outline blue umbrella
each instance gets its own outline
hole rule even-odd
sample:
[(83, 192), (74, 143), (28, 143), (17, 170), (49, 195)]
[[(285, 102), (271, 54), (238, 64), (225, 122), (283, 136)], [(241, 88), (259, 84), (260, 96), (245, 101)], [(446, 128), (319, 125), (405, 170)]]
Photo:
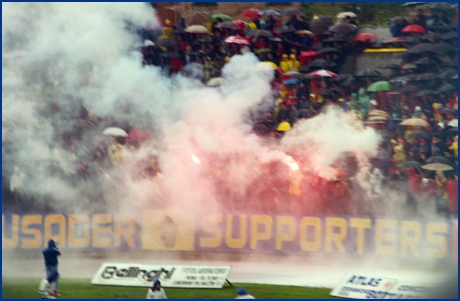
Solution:
[(293, 78), (283, 81), (283, 84), (286, 85), (296, 85), (300, 83), (300, 80), (297, 78)]
[(280, 16), (280, 12), (279, 14), (277, 11), (273, 10), (265, 10), (258, 13), (260, 14), (258, 15), (263, 16)]

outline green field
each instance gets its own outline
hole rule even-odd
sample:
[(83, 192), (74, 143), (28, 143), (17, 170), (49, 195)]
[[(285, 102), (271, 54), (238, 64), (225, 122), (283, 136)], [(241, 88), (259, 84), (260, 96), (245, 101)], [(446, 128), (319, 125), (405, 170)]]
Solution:
[[(326, 288), (319, 288), (275, 285), (261, 284), (237, 283), (232, 283), (233, 287), (228, 284), (224, 285), (223, 289), (195, 289), (165, 288), (168, 299), (232, 299), (236, 297), (235, 288), (239, 286), (243, 286), (247, 289), (248, 293), (254, 296), (258, 299), (321, 299), (332, 298), (329, 294), (332, 289)], [(91, 285), (89, 279), (60, 279), (60, 285), (61, 297), (58, 299), (145, 299), (148, 288), (107, 286), (101, 286)], [(2, 278), (2, 299), (35, 299), (39, 297), (37, 291), (40, 279), (30, 279)]]

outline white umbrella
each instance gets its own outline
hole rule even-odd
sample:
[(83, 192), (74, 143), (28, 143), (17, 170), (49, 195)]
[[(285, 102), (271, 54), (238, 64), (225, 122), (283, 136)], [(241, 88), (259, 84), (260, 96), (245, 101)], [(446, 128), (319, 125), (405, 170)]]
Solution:
[(220, 77), (215, 77), (217, 78), (212, 78), (207, 82), (207, 86), (214, 87), (220, 86), (222, 84), (226, 82), (226, 80), (224, 78)]
[(351, 12), (342, 12), (338, 14), (337, 17), (337, 18), (342, 19), (346, 18), (348, 16), (352, 18), (357, 17), (357, 15), (355, 13)]
[(115, 127), (108, 127), (110, 128), (106, 128), (103, 132), (103, 134), (109, 136), (124, 137), (128, 137), (128, 134), (123, 129)]
[(150, 40), (145, 40), (144, 42), (144, 46), (155, 46), (155, 44)]
[(308, 74), (312, 76), (327, 77), (334, 77), (338, 75), (328, 70), (322, 69), (320, 70), (318, 70), (310, 73)]
[(190, 33), (208, 34), (209, 34), (209, 32), (207, 28), (205, 26), (201, 25), (190, 25), (192, 26), (188, 26), (185, 30), (185, 32)]
[(454, 127), (458, 127), (458, 119), (453, 119), (455, 120), (451, 120), (448, 124), (450, 126)]

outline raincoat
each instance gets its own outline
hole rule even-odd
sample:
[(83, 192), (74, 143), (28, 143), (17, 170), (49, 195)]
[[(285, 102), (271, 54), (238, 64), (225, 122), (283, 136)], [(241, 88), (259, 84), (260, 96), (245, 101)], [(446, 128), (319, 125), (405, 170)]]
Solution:
[(123, 146), (124, 145), (118, 144), (113, 144), (109, 147), (108, 152), (108, 154), (113, 164), (118, 164), (121, 159), (122, 155), (121, 150), (122, 152)]
[(367, 116), (367, 114), (370, 108), (370, 97), (367, 95), (366, 94), (365, 89), (361, 88), (359, 90), (358, 96), (357, 103), (360, 103), (362, 107), (364, 115), (363, 117)]

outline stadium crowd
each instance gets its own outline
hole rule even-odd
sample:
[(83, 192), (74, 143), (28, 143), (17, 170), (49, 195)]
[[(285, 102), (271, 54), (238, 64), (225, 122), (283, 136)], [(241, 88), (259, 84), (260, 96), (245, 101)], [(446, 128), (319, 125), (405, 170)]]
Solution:
[[(439, 6), (434, 2), (426, 16), (420, 8), (413, 20), (396, 15), (389, 29), (393, 37), (382, 41), (372, 34), (361, 31), (355, 20), (356, 14), (349, 12), (338, 14), (336, 23), (331, 16), (317, 16), (308, 21), (301, 12), (291, 9), (283, 11), (247, 9), (243, 12), (240, 20), (234, 20), (223, 14), (193, 13), (174, 26), (170, 20), (161, 20), (162, 30), (143, 28), (134, 29), (139, 38), (144, 67), (159, 66), (166, 76), (182, 72), (189, 76), (197, 76), (209, 86), (217, 86), (226, 80), (221, 78), (221, 69), (232, 57), (251, 51), (258, 57), (261, 63), (274, 69), (275, 76), (272, 85), (275, 96), (270, 110), (252, 113), (253, 130), (260, 136), (275, 143), (302, 118), (311, 118), (319, 114), (328, 106), (335, 106), (361, 119), (363, 126), (375, 128), (383, 137), (369, 177), (372, 188), (360, 196), (365, 199), (380, 199), (387, 190), (401, 195), (411, 214), (415, 214), (428, 203), (440, 215), (457, 215), (458, 190), (457, 177), (458, 150), (457, 121), (458, 104), (457, 79), (457, 9)], [(68, 170), (57, 161), (50, 172), (65, 179), (94, 183), (93, 197), (99, 196), (97, 181), (106, 175), (108, 169), (122, 160), (122, 149), (135, 149), (145, 140), (156, 138), (152, 124), (148, 117), (138, 119), (136, 124), (107, 117), (96, 116), (77, 101), (65, 108), (58, 106), (59, 91), (51, 69), (36, 92), (51, 103), (47, 113), (56, 131), (54, 152), (68, 157), (77, 162), (78, 170)], [(318, 178), (304, 185), (297, 180), (288, 179), (281, 190), (296, 202), (307, 191), (315, 191), (319, 199), (335, 200), (333, 207), (347, 213), (359, 211), (339, 206), (358, 192), (353, 182), (353, 163), (337, 164), (339, 179), (332, 181), (325, 181)], [(18, 162), (9, 161), (9, 154), (16, 152), (7, 139), (3, 139), (3, 204), (26, 211), (30, 209), (31, 195), (24, 190), (24, 183), (40, 166), (19, 166)], [(368, 48), (401, 48), (408, 50), (395, 55), (401, 63), (387, 63), (378, 67), (391, 70), (388, 76), (377, 70), (363, 70), (350, 75), (341, 72), (348, 59)], [(108, 127), (118, 127), (128, 133), (128, 137), (114, 137), (111, 145), (107, 145), (99, 139), (88, 139), (84, 132), (101, 132)], [(155, 177), (160, 172), (157, 155), (153, 151), (149, 161), (139, 165), (138, 177)], [(192, 75), (187, 65), (193, 66), (203, 71)], [(312, 208), (294, 206), (293, 210), (311, 212)], [(129, 106), (120, 109), (129, 112)]]

